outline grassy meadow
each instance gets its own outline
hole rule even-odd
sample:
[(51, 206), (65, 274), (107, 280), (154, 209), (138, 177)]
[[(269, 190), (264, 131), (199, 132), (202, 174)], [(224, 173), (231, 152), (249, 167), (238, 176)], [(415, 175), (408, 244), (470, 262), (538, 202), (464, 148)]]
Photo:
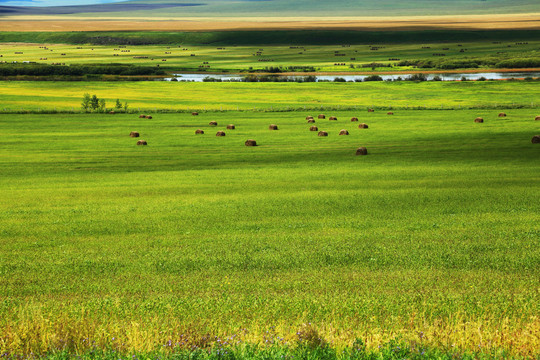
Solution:
[(154, 81), (128, 82), (97, 82), (7, 81), (0, 81), (0, 112), (12, 112), (43, 111), (80, 112), (84, 93), (94, 94), (106, 100), (107, 107), (112, 109), (117, 98), (123, 103), (128, 101), (129, 111), (140, 112), (203, 110), (214, 111), (224, 110), (263, 111), (277, 111), (309, 109), (347, 108), (364, 110), (368, 107), (385, 109), (392, 108), (433, 108), (437, 109), (538, 107), (538, 81), (501, 81), (427, 82), (417, 83), (409, 81), (393, 82), (333, 83), (199, 83)]
[[(310, 131), (305, 117), (319, 112), (249, 112), (153, 114), (153, 119), (140, 119), (134, 114), (0, 114), (0, 225), (0, 353), (8, 357), (48, 354), (91, 356), (105, 352), (112, 359), (128, 357), (210, 355), (197, 349), (238, 347), (249, 353), (249, 344), (259, 344), (261, 360), (291, 355), (275, 349), (312, 349), (327, 345), (338, 359), (347, 355), (340, 350), (353, 348), (358, 359), (367, 351), (378, 359), (385, 348), (389, 358), (422, 358), (424, 349), (438, 349), (452, 358), (536, 358), (540, 347), (539, 292), (540, 191), (538, 162), (540, 145), (531, 143), (531, 137), (540, 132), (537, 109), (506, 109), (507, 118), (499, 118), (495, 109), (455, 110), (395, 110), (393, 117), (382, 111), (331, 111), (338, 121), (316, 120), (315, 126), (330, 133), (325, 139)], [(513, 83), (461, 84), (464, 98), (471, 102), (488, 96), (488, 87), (497, 87), (499, 104), (518, 91)], [(413, 84), (421, 92), (438, 94), (455, 84)], [(65, 83), (51, 86), (51, 96), (70, 93)], [(392, 340), (415, 349), (412, 355), (400, 355)], [(149, 146), (137, 146), (129, 131), (138, 131)], [(2, 83), (1, 91), (16, 93), (13, 86), (22, 88), (28, 84)], [(524, 103), (535, 93), (522, 82)], [(178, 101), (182, 104), (195, 88), (184, 88)], [(358, 146), (367, 146), (369, 156), (354, 156)], [(298, 358), (323, 358), (322, 354), (299, 352)], [(369, 129), (358, 129), (351, 116), (369, 125)], [(283, 99), (300, 91), (292, 83)], [(258, 147), (244, 147), (245, 139), (256, 139)], [(220, 351), (210, 353), (216, 358), (234, 358)], [(477, 115), (485, 118), (483, 125), (472, 122)], [(338, 136), (339, 129), (348, 129), (350, 136)], [(377, 84), (380, 93), (387, 92), (386, 84)], [(268, 131), (268, 124), (277, 124), (280, 130)], [(345, 84), (350, 89), (364, 95), (359, 87)], [(208, 104), (215, 92), (207, 87)], [(226, 131), (226, 137), (215, 137), (217, 130)], [(225, 130), (227, 124), (236, 124), (235, 130)], [(205, 135), (193, 134), (200, 127)]]
[[(26, 34), (24, 38), (33, 43), (8, 42), (0, 44), (0, 60), (10, 63), (15, 62), (34, 62), (38, 64), (127, 64), (148, 67), (158, 66), (170, 72), (188, 71), (213, 72), (238, 72), (261, 71), (269, 67), (297, 68), (301, 72), (303, 67), (319, 72), (388, 72), (422, 70), (414, 66), (406, 64), (399, 65), (399, 61), (434, 61), (438, 64), (463, 62), (467, 64), (477, 62), (477, 69), (488, 69), (505, 60), (538, 58), (539, 38), (529, 40), (525, 35), (521, 40), (482, 41), (429, 41), (423, 42), (386, 43), (380, 44), (369, 41), (360, 45), (248, 45), (244, 46), (202, 45), (187, 45), (180, 40), (172, 45), (95, 45), (35, 43), (39, 37), (38, 33), (35, 37)], [(130, 34), (114, 33), (105, 35), (97, 33), (93, 41), (130, 41)], [(295, 44), (294, 40), (280, 34), (286, 43)], [(426, 67), (425, 71), (444, 65), (432, 65)], [(457, 68), (469, 68), (471, 65), (462, 65)], [(205, 41), (203, 36), (196, 41)], [(328, 31), (321, 36), (328, 36)]]

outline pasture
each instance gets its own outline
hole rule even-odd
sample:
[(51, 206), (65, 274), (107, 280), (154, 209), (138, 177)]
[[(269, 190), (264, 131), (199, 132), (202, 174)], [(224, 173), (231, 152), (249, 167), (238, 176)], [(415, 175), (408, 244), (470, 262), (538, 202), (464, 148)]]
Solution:
[[(328, 119), (318, 120), (319, 111), (275, 112), (236, 112), (153, 114), (153, 119), (140, 119), (136, 114), (0, 114), (0, 224), (0, 353), (12, 356), (61, 352), (91, 357), (94, 352), (107, 351), (112, 358), (149, 354), (161, 357), (188, 350), (258, 344), (262, 350), (327, 344), (331, 350), (362, 346), (376, 353), (394, 338), (416, 349), (438, 349), (452, 356), (475, 353), (477, 358), (532, 358), (539, 355), (540, 198), (539, 144), (531, 144), (531, 137), (540, 133), (539, 109), (508, 109), (506, 118), (496, 116), (500, 111), (488, 108), (469, 110), (394, 110), (394, 116), (382, 111), (324, 111)], [(480, 103), (490, 87), (497, 87), (498, 102), (518, 91), (513, 83), (461, 84), (464, 100)], [(455, 84), (410, 84), (445, 99), (444, 89)], [(69, 83), (51, 84), (50, 97), (69, 92)], [(3, 83), (1, 90), (14, 93), (28, 83)], [(519, 83), (525, 103), (536, 93), (525, 83)], [(322, 139), (308, 129), (312, 124), (330, 134)], [(177, 102), (182, 103), (196, 87), (184, 88)], [(288, 83), (289, 93), (280, 93), (285, 99), (301, 89)], [(354, 89), (363, 98), (361, 87), (333, 85), (335, 89)], [(368, 156), (354, 156), (359, 146), (368, 148)], [(256, 139), (258, 147), (244, 147), (246, 139)], [(307, 124), (306, 115), (313, 115), (317, 123)], [(89, 83), (90, 88), (118, 85)], [(137, 139), (147, 140), (148, 146), (136, 146)], [(216, 88), (206, 88), (205, 94), (211, 98)], [(338, 136), (340, 129), (348, 129), (350, 136)], [(380, 93), (387, 92), (386, 84), (377, 84)], [(473, 122), (479, 115), (486, 120), (482, 125)], [(129, 137), (131, 130), (141, 133), (138, 139)], [(369, 129), (358, 129), (358, 123), (368, 123)], [(175, 87), (210, 84), (170, 84)], [(279, 130), (268, 130), (269, 124), (278, 124)], [(214, 136), (219, 130), (227, 132), (225, 137)], [(195, 135), (195, 129), (204, 129), (205, 135)], [(167, 92), (153, 93), (154, 101)], [(276, 94), (284, 89), (272, 83)]]
[[(304, 71), (336, 73), (374, 72), (427, 71), (431, 70), (448, 71), (455, 69), (473, 69), (478, 70), (509, 66), (500, 65), (502, 61), (520, 59), (536, 60), (538, 68), (537, 53), (540, 41), (536, 40), (471, 41), (419, 42), (398, 44), (369, 42), (357, 45), (251, 45), (247, 46), (205, 45), (186, 45), (179, 40), (176, 44), (158, 45), (110, 45), (31, 43), (0, 43), (0, 60), (8, 64), (29, 62), (39, 64), (62, 64), (66, 65), (81, 64), (125, 64), (149, 67), (159, 67), (170, 72), (193, 71), (212, 73), (262, 71), (271, 67), (282, 67), (284, 72), (300, 72)], [(118, 38), (119, 42), (128, 41), (135, 36), (124, 33), (111, 33), (107, 35), (96, 34), (95, 38), (88, 37), (88, 41), (103, 41), (99, 39)], [(41, 38), (39, 34), (22, 37), (28, 41)], [(205, 35), (200, 35), (197, 41), (208, 41)], [(422, 65), (415, 66), (420, 60)]]

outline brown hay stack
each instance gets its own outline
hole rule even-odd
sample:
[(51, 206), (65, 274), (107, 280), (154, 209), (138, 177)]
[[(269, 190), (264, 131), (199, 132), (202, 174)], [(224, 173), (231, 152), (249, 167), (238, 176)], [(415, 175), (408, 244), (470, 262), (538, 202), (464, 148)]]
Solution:
[(201, 129), (197, 129), (195, 132), (196, 136), (198, 134), (204, 134), (204, 131)]
[(319, 137), (324, 137), (328, 136), (328, 133), (325, 131), (319, 131), (318, 134)]
[(139, 132), (133, 131), (131, 132), (130, 133), (130, 137), (135, 138), (135, 137), (139, 137), (140, 136)]
[(144, 140), (138, 140), (137, 143), (137, 145), (147, 145), (147, 142)]
[(198, 116), (199, 115), (198, 112), (192, 112), (192, 116)]
[(217, 137), (222, 137), (226, 135), (224, 131), (218, 131), (216, 134)]
[(356, 150), (356, 155), (367, 155), (368, 153), (366, 148), (365, 147), (361, 147)]
[(370, 109), (372, 108), (368, 109), (368, 112), (374, 112), (374, 109)]
[(540, 121), (540, 116), (536, 116), (535, 119), (536, 121)]
[(307, 115), (306, 120), (310, 121), (308, 120), (312, 120), (315, 118), (312, 116), (308, 116)]
[(536, 135), (532, 138), (531, 142), (534, 144), (540, 143), (540, 135)]
[(368, 125), (364, 123), (360, 123), (362, 124), (359, 124), (358, 128), (361, 129), (367, 129), (368, 127)]
[(318, 131), (318, 127), (316, 126), (311, 126), (310, 129), (310, 131)]
[(315, 120), (314, 119), (310, 119), (306, 121), (309, 123), (315, 123)]
[(233, 124), (229, 124), (228, 126), (227, 124), (227, 129), (231, 130), (235, 129), (235, 125)]
[(274, 124), (270, 124), (272, 125), (269, 125), (269, 130), (278, 130), (278, 126)]
[(332, 121), (337, 121), (338, 119), (336, 118), (338, 117), (332, 116), (328, 119)]
[(248, 139), (247, 141), (246, 139), (245, 146), (257, 146), (257, 145), (256, 141), (252, 139)]
[(146, 119), (152, 119), (152, 116), (148, 115), (147, 114)]
[(216, 126), (219, 124), (215, 121), (212, 121), (208, 124), (211, 126)]
[(507, 116), (506, 113), (501, 112), (501, 113), (498, 114), (498, 117), (506, 117)]
[(394, 113), (392, 112), (387, 112), (387, 115), (394, 115)]
[(140, 116), (139, 114), (139, 118), (146, 118), (146, 115), (145, 114), (141, 114)]
[(483, 118), (479, 117), (478, 117), (473, 121), (476, 123), (482, 123), (484, 122)]
[(357, 117), (353, 117), (349, 120), (352, 122), (358, 122), (359, 121)]
[(341, 129), (339, 135), (349, 135), (349, 133), (346, 129), (342, 129), (342, 131)]
[(318, 119), (325, 119), (326, 118), (324, 114), (320, 114), (319, 116), (318, 114)]

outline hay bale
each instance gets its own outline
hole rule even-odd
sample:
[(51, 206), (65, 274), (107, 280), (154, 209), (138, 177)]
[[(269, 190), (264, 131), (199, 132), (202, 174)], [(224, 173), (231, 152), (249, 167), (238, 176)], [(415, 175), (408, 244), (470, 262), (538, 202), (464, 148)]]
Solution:
[(148, 115), (147, 114), (146, 119), (152, 119), (152, 116)]
[(540, 143), (540, 135), (536, 135), (532, 138), (531, 142), (534, 144)]
[(315, 118), (312, 116), (308, 116), (307, 115), (306, 120), (312, 120)]
[(368, 112), (374, 112), (374, 109), (370, 108), (369, 107)]
[(339, 135), (349, 135), (349, 133), (346, 129), (342, 129), (341, 131), (340, 129)]
[(318, 134), (319, 137), (324, 137), (328, 136), (328, 133), (325, 131), (319, 131)]
[(198, 116), (199, 115), (198, 112), (192, 112), (192, 116)]
[(143, 146), (147, 145), (147, 142), (144, 140), (138, 140), (137, 143), (137, 145), (145, 145)]
[(328, 119), (332, 121), (337, 121), (338, 119), (336, 118), (338, 117), (332, 116)]
[(257, 146), (257, 145), (256, 141), (252, 139), (248, 139), (247, 141), (246, 139), (245, 146)]
[(318, 114), (318, 119), (325, 119), (326, 118), (324, 114), (320, 114), (319, 116)]
[(318, 131), (318, 127), (316, 126), (311, 126), (310, 129), (310, 131)]
[(479, 117), (478, 117), (473, 121), (476, 123), (482, 123), (484, 122), (483, 118)]
[(394, 115), (394, 113), (392, 112), (387, 112), (387, 115)]
[(536, 116), (535, 119), (536, 121), (540, 121), (540, 115), (538, 116)]
[(198, 134), (204, 134), (204, 131), (201, 129), (197, 129), (195, 132), (196, 136)]
[(233, 124), (229, 124), (228, 126), (227, 124), (227, 129), (232, 130), (236, 129), (235, 128), (235, 125)]
[(145, 114), (141, 114), (140, 116), (139, 114), (139, 118), (146, 118), (146, 115)]
[(368, 127), (368, 125), (364, 123), (360, 123), (362, 124), (359, 124), (358, 128), (361, 129), (367, 129)]
[(306, 122), (311, 123), (315, 123), (315, 120), (314, 119), (310, 119)]
[(361, 147), (356, 150), (356, 155), (367, 155), (368, 153), (366, 148), (365, 147)]
[(506, 113), (502, 112), (498, 114), (498, 117), (506, 117), (507, 116)]
[(110, 110), (109, 114), (113, 115), (117, 113), (115, 111), (111, 111)]
[(216, 134), (217, 137), (222, 137), (226, 135), (224, 131), (218, 131)]
[(359, 121), (357, 117), (353, 117), (349, 120), (352, 122), (358, 122)]
[(135, 137), (139, 137), (140, 136), (139, 132), (133, 131), (131, 132), (130, 133), (130, 137), (135, 138)]
[(215, 121), (212, 121), (208, 123), (210, 124), (208, 125), (212, 126), (216, 126), (219, 124)]
[(278, 130), (278, 126), (274, 124), (270, 124), (272, 125), (269, 125), (269, 130)]

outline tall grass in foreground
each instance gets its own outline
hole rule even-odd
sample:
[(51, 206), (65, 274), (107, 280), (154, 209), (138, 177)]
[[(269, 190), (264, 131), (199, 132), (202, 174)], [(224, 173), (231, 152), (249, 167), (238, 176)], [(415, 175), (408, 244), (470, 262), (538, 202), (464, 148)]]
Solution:
[[(0, 167), (0, 355), (29, 357), (41, 355), (121, 358), (205, 358), (230, 357), (277, 358), (281, 355), (298, 358), (421, 358), (426, 355), (443, 358), (533, 358), (538, 356), (540, 327), (538, 285), (540, 256), (539, 147), (529, 139), (540, 130), (533, 111), (513, 108), (504, 119), (494, 110), (430, 111), (395, 111), (393, 117), (381, 112), (335, 111), (338, 121), (317, 120), (316, 125), (331, 134), (323, 139), (310, 132), (304, 116), (318, 113), (251, 113), (157, 114), (151, 120), (128, 114), (0, 115)], [(140, 148), (128, 134), (136, 129), (150, 145)], [(237, 126), (222, 139), (213, 135), (231, 122)], [(348, 120), (354, 115), (370, 127), (362, 130)], [(369, 156), (353, 156), (358, 146), (367, 146)], [(247, 138), (257, 139), (258, 148), (244, 147)], [(485, 124), (472, 123), (477, 115), (485, 118)], [(269, 123), (278, 124), (280, 131), (268, 131)], [(206, 135), (195, 136), (196, 128), (204, 128)], [(351, 135), (337, 136), (344, 127)]]

